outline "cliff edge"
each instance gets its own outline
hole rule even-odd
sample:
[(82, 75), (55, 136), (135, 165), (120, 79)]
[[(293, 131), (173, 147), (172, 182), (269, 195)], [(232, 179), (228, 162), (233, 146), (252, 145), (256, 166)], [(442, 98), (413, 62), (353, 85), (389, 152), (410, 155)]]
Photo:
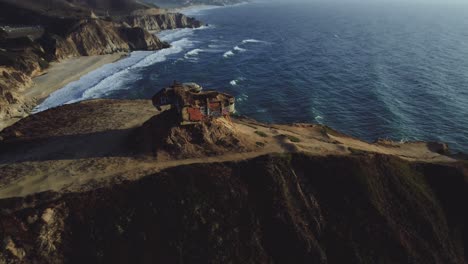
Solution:
[[(245, 118), (220, 119), (182, 126), (173, 121), (171, 110), (157, 112), (150, 101), (94, 100), (60, 107), (27, 117), (0, 133), (0, 233), (3, 239), (0, 249), (0, 261), (8, 263), (81, 263), (85, 262), (126, 263), (182, 262), (197, 263), (215, 262), (298, 263), (467, 263), (468, 217), (466, 206), (468, 199), (468, 162), (449, 155), (443, 144), (419, 142), (409, 143), (379, 142), (370, 144), (342, 134), (324, 126), (308, 124), (282, 125), (267, 125)], [(240, 144), (217, 144), (223, 140)]]

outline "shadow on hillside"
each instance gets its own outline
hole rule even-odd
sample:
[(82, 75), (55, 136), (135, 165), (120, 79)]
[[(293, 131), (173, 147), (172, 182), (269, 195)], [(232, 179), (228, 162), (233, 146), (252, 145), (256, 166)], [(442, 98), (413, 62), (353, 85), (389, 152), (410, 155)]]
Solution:
[(134, 137), (138, 137), (138, 133), (133, 133), (136, 129), (126, 129), (122, 130), (111, 130), (93, 133), (59, 136), (55, 136), (43, 138), (21, 139), (21, 138), (0, 141), (0, 164), (9, 164), (18, 162), (37, 161), (60, 160), (67, 160), (93, 158), (114, 157), (132, 157), (138, 154), (131, 142), (134, 142)]

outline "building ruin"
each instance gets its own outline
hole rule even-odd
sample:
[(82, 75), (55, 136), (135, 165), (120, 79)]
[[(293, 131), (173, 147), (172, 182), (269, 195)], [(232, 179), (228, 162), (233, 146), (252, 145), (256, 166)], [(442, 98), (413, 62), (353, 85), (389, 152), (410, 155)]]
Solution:
[(235, 112), (235, 97), (228, 94), (212, 90), (203, 91), (203, 88), (199, 85), (195, 83), (186, 83), (182, 84), (176, 82), (171, 86), (163, 89), (154, 95), (152, 99), (153, 104), (160, 112), (163, 107), (171, 107), (177, 111), (179, 115), (181, 125), (193, 124), (216, 118), (226, 117)]

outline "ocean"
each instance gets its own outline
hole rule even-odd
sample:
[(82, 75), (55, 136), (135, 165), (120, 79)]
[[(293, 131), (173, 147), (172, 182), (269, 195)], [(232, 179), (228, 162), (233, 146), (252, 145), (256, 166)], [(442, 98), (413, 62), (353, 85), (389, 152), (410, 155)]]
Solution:
[(214, 89), (233, 94), (237, 99), (236, 107), (239, 113), (263, 122), (276, 123), (308, 122), (324, 124), (350, 135), (369, 141), (385, 138), (400, 141), (445, 141), (454, 150), (468, 153), (468, 5), (451, 5), (389, 2), (311, 1), (305, 2), (256, 2), (228, 7), (192, 8), (185, 12), (209, 24), (204, 28), (170, 30), (158, 34), (162, 39), (171, 43), (171, 48), (155, 52), (134, 52), (128, 57), (92, 72), (52, 94), (35, 111), (40, 111), (67, 103), (96, 98), (115, 98), (134, 99), (149, 98), (160, 89), (169, 85), (175, 80), (182, 82), (196, 82), (208, 89)]

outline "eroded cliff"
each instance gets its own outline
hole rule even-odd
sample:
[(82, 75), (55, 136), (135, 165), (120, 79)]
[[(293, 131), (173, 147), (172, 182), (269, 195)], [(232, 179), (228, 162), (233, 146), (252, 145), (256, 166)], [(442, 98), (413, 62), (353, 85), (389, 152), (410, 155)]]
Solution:
[(182, 14), (178, 13), (149, 14), (147, 12), (146, 14), (127, 16), (121, 19), (130, 25), (130, 26), (135, 27), (139, 27), (147, 29), (153, 31), (159, 31), (168, 29), (181, 28), (197, 28), (203, 26), (202, 22), (190, 17), (188, 17)]

